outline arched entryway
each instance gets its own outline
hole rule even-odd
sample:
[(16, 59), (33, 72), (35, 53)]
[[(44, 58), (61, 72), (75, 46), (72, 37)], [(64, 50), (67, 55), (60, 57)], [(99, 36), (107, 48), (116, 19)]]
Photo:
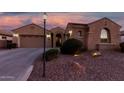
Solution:
[(100, 43), (111, 43), (111, 39), (110, 30), (108, 28), (105, 28), (101, 29), (100, 39)]
[(59, 32), (57, 35), (56, 33), (56, 47), (61, 47), (62, 43), (62, 36)]

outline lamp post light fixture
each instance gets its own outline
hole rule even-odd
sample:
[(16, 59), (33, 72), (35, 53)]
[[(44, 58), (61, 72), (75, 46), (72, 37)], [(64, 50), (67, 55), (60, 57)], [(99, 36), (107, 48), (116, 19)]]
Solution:
[(45, 55), (46, 43), (46, 26), (47, 14), (45, 12), (43, 15), (44, 27), (44, 51), (43, 55), (44, 53), (43, 58), (43, 72), (42, 77), (45, 77), (46, 76), (45, 73), (46, 62)]

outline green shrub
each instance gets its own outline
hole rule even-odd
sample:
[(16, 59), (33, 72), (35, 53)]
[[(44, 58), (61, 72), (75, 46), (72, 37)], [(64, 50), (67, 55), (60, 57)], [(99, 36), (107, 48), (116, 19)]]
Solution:
[(72, 54), (79, 53), (81, 50), (83, 46), (82, 42), (79, 40), (72, 38), (70, 39), (69, 39), (65, 41), (60, 49), (62, 54)]
[[(58, 57), (59, 51), (58, 49), (50, 49), (45, 52), (45, 57), (46, 61), (49, 61), (53, 59)], [(43, 56), (44, 58), (44, 54), (43, 52)]]
[(124, 42), (123, 42), (121, 43), (120, 44), (121, 52), (124, 52)]

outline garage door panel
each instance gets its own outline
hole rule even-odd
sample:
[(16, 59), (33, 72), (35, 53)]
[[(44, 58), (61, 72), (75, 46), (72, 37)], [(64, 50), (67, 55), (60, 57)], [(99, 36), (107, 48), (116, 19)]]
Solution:
[(39, 48), (43, 47), (43, 37), (37, 36), (21, 36), (20, 39), (20, 47), (25, 48)]

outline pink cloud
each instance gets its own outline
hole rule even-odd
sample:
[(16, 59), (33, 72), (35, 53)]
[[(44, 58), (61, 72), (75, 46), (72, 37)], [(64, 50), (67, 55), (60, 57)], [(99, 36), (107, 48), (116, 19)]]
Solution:
[(32, 17), (31, 19), (32, 23), (41, 24), (42, 20), (42, 18), (38, 16), (39, 17)]
[(11, 26), (16, 25), (20, 25), (21, 23), (20, 19), (18, 17), (14, 17), (4, 16), (6, 17), (2, 17), (0, 21), (0, 24), (3, 25), (10, 25)]
[(20, 16), (22, 17), (16, 16), (4, 16), (0, 17), (0, 28), (5, 27), (3, 26), (15, 27), (23, 25), (23, 21), (27, 19), (27, 17), (25, 16)]
[[(96, 17), (91, 17), (84, 15), (83, 15), (79, 13), (48, 13), (47, 25), (48, 23), (49, 27), (53, 27), (57, 26), (66, 27), (66, 26), (68, 22), (83, 23), (88, 23), (93, 21), (97, 19)], [(12, 27), (14, 28), (19, 27), (23, 25), (28, 24), (30, 22), (42, 25), (43, 24), (43, 20), (41, 15), (34, 16), (28, 15), (22, 15), (20, 16), (1, 16), (0, 19), (0, 29), (3, 27), (10, 26), (8, 27)], [(29, 20), (29, 22), (25, 22), (27, 21)]]
[[(88, 23), (93, 21), (97, 19), (96, 17), (88, 17), (77, 14), (75, 15), (71, 14), (73, 15), (67, 13), (63, 14), (64, 13), (60, 14), (62, 13), (58, 14), (60, 13), (57, 14), (57, 12), (55, 16), (55, 14), (53, 15), (48, 15), (47, 23), (50, 25), (59, 26), (66, 27), (67, 23), (71, 22), (80, 23)], [(37, 16), (39, 17), (32, 17), (32, 22), (34, 23), (41, 24), (42, 22), (43, 21), (41, 16)]]

